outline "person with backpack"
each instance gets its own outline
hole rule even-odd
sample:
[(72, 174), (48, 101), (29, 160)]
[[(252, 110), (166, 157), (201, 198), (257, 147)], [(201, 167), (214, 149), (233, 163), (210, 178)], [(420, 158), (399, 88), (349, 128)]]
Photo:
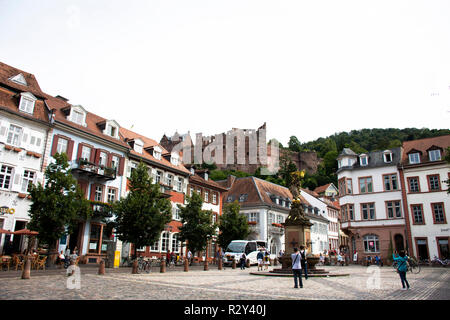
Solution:
[(308, 278), (307, 267), (307, 263), (306, 254), (307, 254), (306, 250), (304, 246), (300, 246), (301, 261), (301, 267), (305, 274), (305, 280), (309, 279)]
[(295, 246), (294, 251), (295, 252), (291, 254), (292, 264), (292, 269), (294, 277), (294, 288), (298, 288), (298, 284), (299, 282), (300, 288), (303, 288), (302, 277), (302, 272), (301, 259), (302, 261), (301, 255), (297, 248)]
[[(393, 260), (397, 262), (397, 271), (399, 274), (401, 281), (402, 285), (402, 289), (400, 290), (406, 290), (410, 289), (410, 286), (406, 278), (406, 273), (408, 268), (407, 263), (407, 262), (409, 258), (407, 255), (405, 255), (404, 251), (400, 251), (399, 256), (396, 256), (397, 250), (393, 255)], [(406, 283), (406, 287), (405, 289), (405, 285)]]

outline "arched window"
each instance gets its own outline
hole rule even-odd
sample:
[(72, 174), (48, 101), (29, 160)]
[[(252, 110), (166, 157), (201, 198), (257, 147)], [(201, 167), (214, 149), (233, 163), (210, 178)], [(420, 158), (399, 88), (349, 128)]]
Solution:
[(179, 235), (180, 234), (176, 233), (172, 235), (172, 251), (177, 252), (179, 252), (180, 246)]
[(379, 252), (379, 239), (377, 235), (367, 235), (363, 237), (364, 247), (365, 252), (370, 253), (374, 253)]
[(167, 252), (167, 251), (169, 248), (169, 232), (165, 231), (167, 232), (163, 232), (161, 238), (162, 242), (161, 249), (162, 252)]

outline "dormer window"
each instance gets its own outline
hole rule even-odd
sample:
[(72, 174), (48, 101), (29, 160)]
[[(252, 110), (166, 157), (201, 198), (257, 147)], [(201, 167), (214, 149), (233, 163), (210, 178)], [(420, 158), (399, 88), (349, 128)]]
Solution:
[(131, 145), (132, 145), (134, 151), (141, 154), (143, 153), (143, 149), (144, 143), (141, 139), (137, 138), (138, 139), (133, 140)]
[(104, 134), (110, 136), (114, 138), (119, 139), (119, 130), (120, 126), (119, 125), (116, 121), (112, 120), (105, 120), (101, 122), (100, 122), (97, 124)]
[(84, 126), (86, 126), (85, 123), (86, 111), (80, 106), (72, 106), (70, 109), (70, 115), (69, 120), (77, 124)]
[(116, 136), (117, 128), (113, 126), (109, 126), (109, 132), (108, 132), (110, 136), (114, 137)]
[(27, 83), (24, 76), (21, 73), (15, 76), (10, 78), (9, 80), (18, 84), (20, 84), (26, 86), (27, 86)]
[(177, 155), (173, 153), (172, 152), (171, 159), (171, 163), (176, 166), (179, 164), (179, 159)]
[(440, 161), (441, 159), (441, 151), (439, 149), (435, 149), (433, 150), (429, 150), (428, 152), (429, 156), (429, 160), (432, 161)]
[(415, 164), (420, 163), (420, 157), (419, 153), (413, 153), (409, 154), (409, 163), (411, 164)]
[(153, 151), (153, 155), (157, 160), (161, 160), (162, 149), (156, 146), (155, 147)]
[(21, 97), (19, 106), (19, 110), (28, 113), (33, 114), (35, 103), (35, 102), (37, 99), (35, 96), (30, 93), (21, 93)]
[(385, 163), (389, 163), (392, 162), (392, 152), (388, 150), (386, 150), (383, 155), (384, 157), (384, 161)]
[(368, 156), (364, 154), (360, 156), (360, 165), (363, 166), (367, 166), (368, 164)]

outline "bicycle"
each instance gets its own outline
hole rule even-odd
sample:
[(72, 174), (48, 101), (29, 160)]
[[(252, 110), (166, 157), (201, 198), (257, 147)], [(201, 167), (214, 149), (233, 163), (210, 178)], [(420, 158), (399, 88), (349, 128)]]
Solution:
[[(415, 258), (413, 257), (408, 257), (408, 261), (406, 263), (407, 267), (407, 271), (408, 271), (414, 274), (418, 274), (420, 272), (421, 268), (419, 264)], [(398, 266), (398, 264), (395, 260), (392, 265), (395, 270), (397, 270)]]
[(131, 267), (133, 263), (133, 259), (130, 257), (126, 257), (122, 258), (122, 266), (125, 267)]
[(147, 274), (148, 273), (151, 271), (151, 261), (145, 260), (144, 257), (141, 256), (137, 259), (138, 263), (138, 273), (142, 273), (144, 270)]
[(449, 260), (448, 259), (442, 260), (440, 259), (436, 256), (434, 256), (434, 259), (429, 263), (433, 266), (440, 266), (444, 267), (448, 265), (449, 264)]

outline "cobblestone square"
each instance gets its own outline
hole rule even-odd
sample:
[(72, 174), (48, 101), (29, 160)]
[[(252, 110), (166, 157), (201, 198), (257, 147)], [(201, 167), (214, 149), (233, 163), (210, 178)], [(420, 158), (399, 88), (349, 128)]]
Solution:
[(223, 270), (217, 270), (217, 266), (211, 265), (210, 270), (206, 271), (199, 267), (191, 269), (185, 273), (182, 268), (161, 273), (155, 268), (148, 274), (132, 275), (130, 268), (106, 269), (106, 275), (98, 275), (96, 268), (80, 267), (80, 289), (73, 289), (72, 277), (67, 277), (64, 270), (56, 270), (41, 272), (32, 272), (30, 280), (22, 280), (20, 271), (1, 272), (0, 276), (2, 287), (1, 300), (450, 300), (450, 268), (423, 268), (419, 274), (408, 273), (407, 277), (412, 289), (403, 292), (398, 274), (390, 267), (375, 269), (359, 266), (348, 266), (344, 267), (328, 266), (322, 268), (334, 273), (348, 274), (348, 276), (336, 277), (320, 277), (303, 280), (304, 289), (293, 289), (293, 277), (284, 277), (253, 275), (249, 274), (256, 271), (256, 267), (248, 268), (244, 270), (227, 268)]

